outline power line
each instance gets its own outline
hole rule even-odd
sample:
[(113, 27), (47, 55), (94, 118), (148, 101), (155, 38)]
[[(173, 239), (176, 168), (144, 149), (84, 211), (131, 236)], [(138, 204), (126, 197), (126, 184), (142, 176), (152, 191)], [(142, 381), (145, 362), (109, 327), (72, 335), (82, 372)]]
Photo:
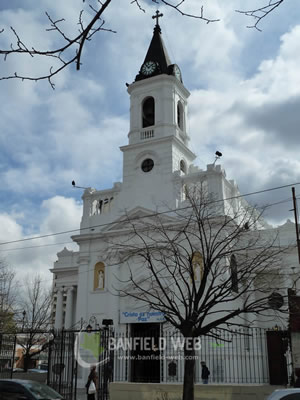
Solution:
[[(65, 242), (62, 242), (47, 244), (38, 245), (34, 246), (30, 246), (13, 248), (5, 249), (1, 250), (1, 252), (14, 251), (30, 249), (41, 248), (46, 247), (50, 247), (67, 244), (74, 244), (74, 241), (69, 241)], [(293, 200), (290, 198), (286, 198), (286, 199), (273, 203), (271, 203), (266, 206), (268, 209), (276, 205), (282, 204), (287, 202), (291, 202)], [(299, 197), (295, 197), (298, 199), (300, 199), (300, 195)], [(266, 208), (265, 207), (261, 207), (264, 208)]]
[[(63, 242), (59, 243), (46, 245), (32, 246), (23, 248), (19, 248), (11, 249), (12, 250), (22, 250), (27, 248), (31, 248), (51, 246), (66, 244), (72, 244), (75, 242)], [(84, 271), (79, 271), (74, 273), (68, 274), (68, 277), (80, 275), (84, 273), (88, 273), (94, 271), (94, 266), (90, 269), (88, 269)], [(287, 198), (287, 199), (276, 202), (269, 205), (267, 206), (269, 207), (287, 202), (292, 201), (291, 199)], [(26, 286), (26, 284), (21, 284), (17, 283), (16, 287), (20, 288)], [(90, 253), (97, 253), (100, 251), (98, 250), (93, 250), (95, 251), (90, 251)], [(41, 280), (41, 282), (49, 282), (49, 279), (44, 279), (46, 280)], [(260, 249), (263, 247), (258, 247), (251, 249), (253, 250)], [(296, 247), (296, 245), (292, 245), (291, 247)], [(191, 206), (187, 207), (185, 208), (191, 208), (189, 207)], [(159, 214), (158, 212), (156, 215)], [(299, 197), (296, 198), (299, 199)], [(237, 196), (240, 197), (242, 196)], [(8, 251), (10, 250), (9, 248)]]
[(21, 247), (5, 249), (1, 250), (1, 252), (8, 251), (15, 251), (20, 250), (33, 249), (37, 248), (50, 247), (59, 245), (70, 244), (74, 244), (74, 242), (73, 241), (69, 241), (67, 242), (62, 242), (47, 244), (32, 246)]
[[(100, 224), (84, 228), (80, 228), (48, 234), (41, 235), (32, 237), (26, 238), (10, 241), (0, 243), (0, 246), (8, 244), (23, 242), (33, 240), (56, 236), (66, 234), (74, 233), (79, 231), (79, 232), (96, 228), (114, 225), (117, 222), (115, 221), (107, 223)], [(300, 181), (295, 183), (289, 184), (261, 190), (239, 195), (221, 199), (216, 200), (212, 200), (208, 203), (210, 204), (241, 198), (249, 196), (281, 189), (294, 186), (300, 185)], [(180, 211), (188, 209), (194, 206), (187, 206), (179, 208), (160, 212), (157, 212), (144, 216), (129, 218), (128, 221), (133, 221), (153, 217), (160, 215), (169, 214), (176, 211)]]
[[(73, 276), (79, 276), (79, 275), (91, 272), (93, 272), (95, 267), (93, 264), (93, 268), (82, 271), (78, 271), (70, 274), (69, 272), (68, 277), (69, 278)], [(27, 287), (27, 284), (21, 284), (17, 283), (15, 286), (15, 288)], [(266, 248), (262, 246), (258, 247), (254, 247), (249, 250), (258, 250)], [(39, 281), (42, 283), (45, 282), (49, 282), (49, 278), (47, 279)], [(97, 253), (100, 251), (98, 250), (93, 250), (95, 251), (90, 251), (90, 253)], [(292, 245), (289, 247), (294, 248), (298, 247), (296, 246), (298, 245)], [(109, 267), (117, 267), (120, 265), (111, 265)], [(55, 272), (53, 272), (53, 275), (55, 275)], [(55, 280), (54, 278), (52, 282)], [(72, 284), (75, 285), (75, 284), (76, 283)], [(238, 251), (240, 250), (235, 250)], [(78, 282), (77, 283), (78, 285)]]

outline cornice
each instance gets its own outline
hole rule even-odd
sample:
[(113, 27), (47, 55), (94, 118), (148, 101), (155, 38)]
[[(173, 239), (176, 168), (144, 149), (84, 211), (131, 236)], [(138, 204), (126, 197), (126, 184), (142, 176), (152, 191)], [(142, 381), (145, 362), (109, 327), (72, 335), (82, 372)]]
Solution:
[(182, 150), (184, 152), (189, 155), (189, 157), (196, 159), (196, 155), (183, 143), (175, 136), (174, 135), (171, 135), (167, 136), (158, 138), (154, 138), (150, 140), (147, 142), (142, 142), (121, 146), (120, 149), (123, 152), (131, 149), (140, 148), (146, 148), (147, 146), (152, 147), (154, 143), (161, 143), (168, 142), (171, 140), (177, 144)]

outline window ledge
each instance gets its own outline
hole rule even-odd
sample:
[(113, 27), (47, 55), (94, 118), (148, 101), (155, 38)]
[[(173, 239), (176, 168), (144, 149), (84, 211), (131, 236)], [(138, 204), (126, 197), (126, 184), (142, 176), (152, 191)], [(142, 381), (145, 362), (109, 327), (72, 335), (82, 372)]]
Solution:
[(92, 294), (97, 294), (106, 293), (108, 292), (107, 288), (103, 288), (105, 289), (96, 289), (92, 291), (89, 292)]

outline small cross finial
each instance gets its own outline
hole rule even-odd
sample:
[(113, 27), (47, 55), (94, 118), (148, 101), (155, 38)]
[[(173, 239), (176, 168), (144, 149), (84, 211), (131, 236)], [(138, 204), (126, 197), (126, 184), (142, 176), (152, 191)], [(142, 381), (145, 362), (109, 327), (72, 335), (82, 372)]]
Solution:
[(153, 19), (156, 19), (156, 26), (160, 25), (159, 24), (158, 22), (160, 17), (164, 16), (163, 15), (162, 13), (159, 13), (158, 9), (156, 12), (156, 15), (152, 16)]

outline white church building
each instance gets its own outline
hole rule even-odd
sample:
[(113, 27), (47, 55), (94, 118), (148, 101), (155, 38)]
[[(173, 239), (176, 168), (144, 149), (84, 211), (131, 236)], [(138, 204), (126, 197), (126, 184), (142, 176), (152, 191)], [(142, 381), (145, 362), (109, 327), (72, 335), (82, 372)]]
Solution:
[[(130, 227), (124, 225), (124, 218), (141, 218), (178, 209), (184, 206), (186, 199), (186, 186), (205, 181), (207, 191), (216, 198), (224, 200), (224, 214), (233, 204), (225, 199), (235, 199), (239, 206), (247, 205), (246, 201), (241, 197), (236, 183), (226, 178), (225, 171), (216, 162), (207, 166), (206, 170), (199, 169), (194, 163), (196, 156), (189, 148), (189, 136), (187, 118), (189, 91), (184, 85), (179, 66), (171, 62), (162, 39), (161, 30), (157, 19), (152, 39), (140, 70), (133, 83), (127, 85), (130, 99), (130, 125), (127, 144), (120, 148), (123, 154), (123, 182), (115, 182), (108, 190), (85, 189), (83, 196), (83, 212), (79, 234), (71, 238), (79, 247), (78, 251), (71, 251), (65, 248), (57, 254), (57, 258), (51, 271), (53, 275), (53, 321), (55, 329), (85, 329), (89, 324), (95, 329), (102, 326), (103, 319), (112, 320), (115, 331), (121, 334), (136, 335), (146, 329), (162, 332), (165, 321), (164, 314), (133, 302), (115, 294), (119, 278), (124, 278), (122, 268), (116, 260), (112, 245), (130, 234)], [(283, 258), (282, 267), (277, 276), (279, 280), (277, 287), (286, 292), (278, 294), (285, 296), (288, 288), (295, 289), (295, 278), (299, 272), (294, 223), (289, 221), (276, 229), (262, 221), (257, 228), (269, 234), (276, 231), (281, 246), (295, 245)], [(237, 358), (233, 368), (246, 371), (256, 369), (255, 378), (246, 374), (242, 381), (267, 383), (269, 379), (267, 356), (267, 344), (261, 333), (252, 342), (256, 344), (256, 356)], [(248, 350), (249, 342), (246, 335), (232, 347), (227, 343), (216, 348), (212, 345), (205, 356), (211, 372), (211, 379), (220, 382), (227, 382), (226, 356), (235, 353), (240, 346)], [(158, 364), (158, 373), (151, 378), (155, 382), (183, 382), (183, 366), (166, 361)], [(115, 360), (114, 367), (115, 380), (127, 382), (148, 380), (142, 373), (133, 372), (138, 368), (128, 361)], [(274, 330), (287, 328), (287, 317), (277, 321), (273, 320), (267, 324), (257, 321), (256, 328)], [(88, 371), (80, 371), (78, 375), (79, 383), (84, 385)], [(196, 372), (199, 379), (200, 365), (196, 365)], [(219, 351), (217, 359), (211, 353), (215, 351)], [(239, 366), (238, 362), (245, 362), (245, 368)], [(211, 346), (208, 340), (204, 346)]]

